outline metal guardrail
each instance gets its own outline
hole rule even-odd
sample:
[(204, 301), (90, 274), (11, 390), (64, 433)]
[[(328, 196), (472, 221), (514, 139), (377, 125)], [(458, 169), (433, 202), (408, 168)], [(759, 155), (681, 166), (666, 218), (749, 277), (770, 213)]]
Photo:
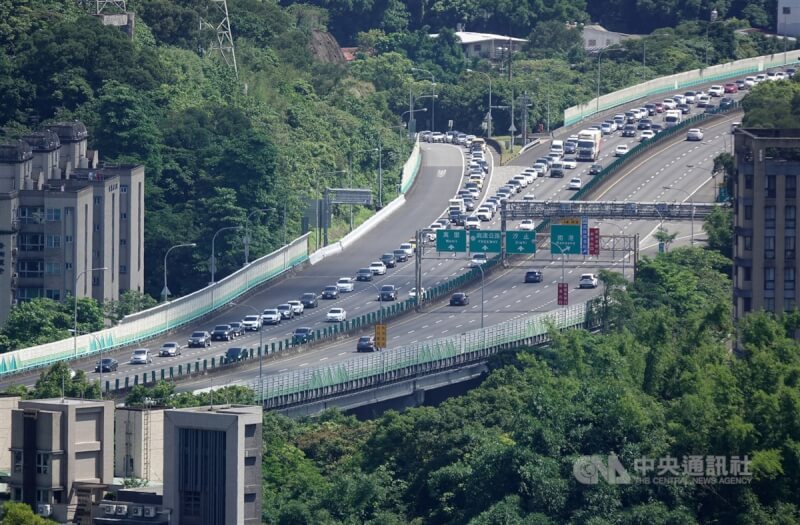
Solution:
[(506, 202), (506, 218), (510, 220), (551, 218), (585, 216), (589, 218), (604, 219), (613, 219), (618, 218), (633, 219), (688, 220), (692, 218), (703, 219), (722, 205), (710, 203), (648, 202), (588, 201), (550, 201), (544, 202), (535, 201), (531, 202)]
[(266, 409), (275, 409), (340, 395), (396, 381), (453, 368), (480, 361), (501, 350), (525, 344), (540, 344), (549, 340), (548, 333), (551, 328), (559, 330), (599, 326), (599, 319), (594, 300), (562, 309), (502, 323), (452, 336), (373, 353), (366, 357), (353, 358), (341, 363), (313, 369), (306, 369), (264, 377), (263, 384), (257, 379), (247, 385), (254, 390)]

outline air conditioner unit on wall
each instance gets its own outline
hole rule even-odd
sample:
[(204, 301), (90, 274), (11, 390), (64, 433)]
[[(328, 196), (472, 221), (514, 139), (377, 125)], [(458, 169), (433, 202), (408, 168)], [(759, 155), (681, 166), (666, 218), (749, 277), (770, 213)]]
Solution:
[(106, 515), (112, 515), (116, 513), (116, 506), (112, 504), (101, 504), (100, 507)]
[(131, 517), (142, 517), (143, 515), (143, 508), (140, 506), (134, 506), (130, 508), (131, 514), (130, 512)]
[(156, 515), (156, 511), (155, 507), (151, 506), (145, 506), (143, 510), (144, 510), (144, 517), (151, 518), (155, 517)]
[(40, 516), (49, 517), (52, 513), (52, 509), (51, 505), (47, 504), (40, 504), (38, 505), (37, 506), (37, 512)]
[(128, 509), (127, 505), (116, 505), (116, 515), (121, 516), (123, 516), (127, 514)]

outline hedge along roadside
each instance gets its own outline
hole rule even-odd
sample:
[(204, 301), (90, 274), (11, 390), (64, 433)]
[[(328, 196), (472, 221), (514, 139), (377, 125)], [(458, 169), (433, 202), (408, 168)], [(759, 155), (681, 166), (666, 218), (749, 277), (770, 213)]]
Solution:
[(188, 323), (213, 311), (267, 281), (305, 262), (308, 258), (308, 233), (294, 240), (288, 245), (260, 258), (216, 283), (191, 294), (126, 317), (118, 325), (90, 334), (85, 334), (77, 337), (77, 352), (74, 346), (76, 341), (72, 338), (0, 354), (0, 376), (12, 374), (47, 366), (59, 361), (80, 358), (147, 339)]
[(568, 108), (564, 111), (563, 122), (565, 127), (603, 111), (625, 104), (631, 101), (675, 90), (745, 75), (776, 67), (798, 64), (800, 59), (797, 55), (784, 63), (783, 58), (783, 52), (745, 59), (702, 69), (698, 69), (658, 78), (608, 94), (602, 95), (599, 99), (595, 98), (586, 103)]

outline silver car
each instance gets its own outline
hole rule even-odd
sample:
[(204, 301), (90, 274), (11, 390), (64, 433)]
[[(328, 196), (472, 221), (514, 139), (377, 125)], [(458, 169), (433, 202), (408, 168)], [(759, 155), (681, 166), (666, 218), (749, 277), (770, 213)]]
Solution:
[(152, 358), (150, 354), (149, 349), (145, 348), (140, 348), (134, 350), (130, 360), (130, 364), (148, 364), (152, 363)]

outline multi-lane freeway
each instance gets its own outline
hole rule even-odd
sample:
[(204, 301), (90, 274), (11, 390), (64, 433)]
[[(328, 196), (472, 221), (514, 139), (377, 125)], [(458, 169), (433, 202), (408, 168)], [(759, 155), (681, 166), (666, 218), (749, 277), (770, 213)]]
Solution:
[[(342, 253), (276, 282), (201, 322), (150, 342), (148, 347), (155, 351), (166, 341), (185, 342), (192, 331), (235, 320), (300, 296), (304, 292), (317, 292), (344, 276), (353, 276), (355, 272), (408, 239), (417, 229), (426, 227), (444, 214), (447, 200), (460, 188), (464, 171), (463, 150), (457, 146), (438, 144), (423, 144), (423, 163), (416, 183), (406, 198), (406, 204)], [(707, 126), (704, 142), (683, 142), (684, 135), (677, 136), (647, 157), (641, 157), (594, 192), (593, 198), (606, 200), (669, 201), (710, 201), (713, 197), (710, 175), (713, 158), (731, 145), (728, 134), (731, 121), (739, 117), (725, 117)], [(483, 289), (484, 326), (532, 313), (556, 308), (556, 284), (561, 278), (560, 259), (553, 260), (548, 252), (532, 257), (515, 260), (510, 268), (496, 271), (487, 276)], [(378, 309), (376, 288), (386, 283), (398, 286), (402, 300), (414, 285), (414, 262), (408, 261), (367, 283), (357, 283), (354, 292), (342, 294), (337, 300), (320, 300), (320, 306), (278, 326), (264, 326), (263, 338), (265, 343), (286, 339), (297, 326), (322, 327), (329, 307), (343, 307), (350, 318)], [(389, 347), (457, 333), (481, 326), (481, 287), (479, 283), (466, 289), (473, 301), (466, 307), (449, 307), (446, 303), (429, 305), (421, 314), (410, 314), (389, 324)], [(149, 365), (128, 365), (130, 349), (108, 352), (120, 362), (119, 371), (103, 374), (104, 381), (211, 357), (221, 356), (229, 346), (257, 346), (260, 334), (251, 332), (233, 342), (216, 343), (210, 348), (184, 349), (181, 356), (157, 358)], [(299, 354), (266, 361), (264, 371), (270, 375), (292, 369), (329, 364), (355, 355), (355, 335)], [(469, 262), (463, 254), (423, 261), (423, 284), (426, 288), (462, 273)], [(546, 142), (521, 156), (512, 165), (491, 168), (481, 198), (494, 194), (496, 189), (548, 150)], [(639, 233), (642, 251), (652, 251), (656, 245), (652, 235), (657, 226), (650, 223), (618, 222), (612, 226), (605, 220), (600, 226), (603, 235)], [(570, 194), (567, 185), (572, 172), (563, 179), (540, 178), (516, 197), (532, 192), (541, 200), (568, 199)], [(571, 287), (570, 302), (582, 302), (594, 295), (596, 291), (576, 289), (579, 273), (598, 270), (598, 261), (582, 258), (570, 261), (565, 271)], [(251, 366), (216, 374), (215, 384), (246, 381), (259, 372)], [(618, 133), (604, 138), (600, 162), (607, 165), (617, 144), (639, 140), (621, 138)], [(544, 283), (524, 284), (521, 280), (526, 268), (544, 268)], [(678, 241), (688, 242), (689, 224), (670, 224), (668, 229), (679, 232)], [(580, 163), (573, 173), (588, 181), (588, 163)], [(74, 368), (93, 370), (94, 358), (72, 363)], [(496, 218), (483, 229), (499, 229)], [(699, 223), (695, 225), (696, 237), (703, 235)], [(9, 378), (0, 383), (21, 382)], [(198, 383), (191, 381), (184, 386), (190, 388)]]

